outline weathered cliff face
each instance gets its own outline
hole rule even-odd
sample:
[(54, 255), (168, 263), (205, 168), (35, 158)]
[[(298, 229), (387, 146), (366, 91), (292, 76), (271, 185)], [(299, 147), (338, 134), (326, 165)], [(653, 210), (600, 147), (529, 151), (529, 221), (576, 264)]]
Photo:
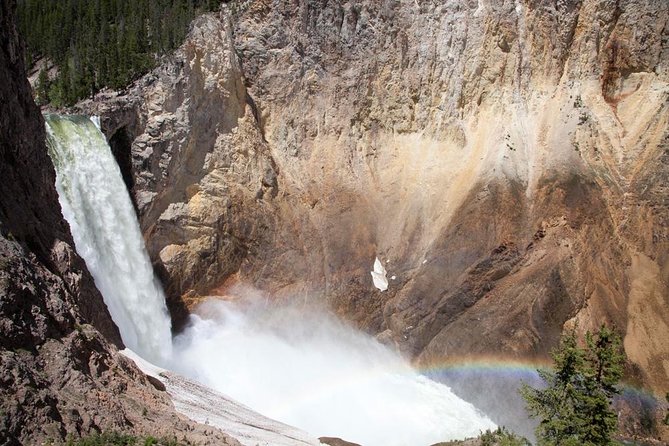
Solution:
[(194, 441), (210, 444), (239, 444), (221, 433), (187, 421), (177, 415), (166, 392), (158, 390), (131, 362), (118, 354), (116, 346), (121, 345), (120, 336), (81, 258), (76, 254), (68, 227), (61, 215), (54, 184), (55, 173), (46, 151), (44, 124), (39, 110), (33, 102), (23, 63), (23, 49), (15, 27), (14, 13), (15, 1), (3, 1), (0, 10), (0, 312), (0, 445), (45, 444), (104, 430), (114, 430), (146, 435), (184, 435)]
[[(605, 321), (623, 333), (632, 372), (646, 384), (662, 392), (669, 387), (669, 206), (666, 183), (669, 178), (669, 6), (663, 1), (471, 1), (467, 2), (363, 1), (256, 1), (236, 4), (232, 30), (225, 13), (200, 19), (184, 46), (171, 61), (139, 82), (127, 96), (83, 104), (107, 117), (110, 137), (123, 125), (129, 132), (133, 190), (152, 256), (173, 297), (222, 294), (233, 280), (252, 284), (272, 295), (326, 303), (337, 312), (426, 364), (480, 355), (544, 358), (566, 324), (579, 323), (580, 330), (593, 329)], [(377, 254), (393, 278), (387, 293), (374, 290), (368, 270)]]
[(187, 42), (162, 66), (145, 77), (124, 95), (103, 95), (79, 105), (82, 110), (102, 116), (102, 127), (108, 136), (134, 197), (149, 252), (165, 285), (175, 326), (180, 327), (187, 314), (182, 302), (207, 292), (236, 271), (250, 252), (272, 243), (268, 227), (271, 212), (263, 199), (275, 196), (277, 186), (274, 165), (258, 128), (251, 100), (246, 94), (239, 65), (234, 51), (230, 24), (212, 15), (207, 15), (195, 20)]
[[(0, 236), (0, 445), (45, 444), (104, 431), (114, 431), (146, 436), (185, 438), (198, 444), (239, 445), (236, 441), (214, 429), (194, 423), (177, 414), (165, 388), (151, 382), (130, 360), (121, 355), (97, 329), (87, 323), (73, 303), (74, 298), (63, 279), (49, 270), (37, 257), (18, 242)], [(91, 294), (82, 298), (95, 298)]]
[[(667, 45), (667, 5), (662, 2), (518, 2), (376, 2), (274, 2), (271, 6), (256, 2), (238, 19), (235, 37), (244, 69), (260, 111), (263, 130), (279, 170), (279, 187), (289, 207), (282, 221), (293, 222), (308, 214), (315, 236), (311, 237), (318, 258), (286, 263), (275, 252), (263, 260), (263, 270), (248, 273), (254, 278), (274, 266), (272, 277), (305, 280), (323, 284), (331, 306), (426, 362), (473, 354), (544, 355), (556, 341), (565, 321), (578, 321), (584, 330), (608, 321), (624, 332), (627, 353), (651, 385), (665, 390), (669, 352), (663, 340), (669, 339), (667, 274), (668, 212), (666, 197), (668, 96)], [(375, 254), (386, 260), (389, 274), (397, 277), (386, 294), (372, 291), (367, 271)], [(649, 288), (641, 292), (638, 277), (648, 274)], [(306, 245), (297, 239), (288, 245), (297, 250)]]

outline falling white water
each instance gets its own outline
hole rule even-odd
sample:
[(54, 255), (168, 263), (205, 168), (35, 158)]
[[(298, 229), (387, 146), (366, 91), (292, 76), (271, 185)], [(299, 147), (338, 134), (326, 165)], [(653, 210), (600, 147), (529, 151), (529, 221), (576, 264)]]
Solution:
[(63, 213), (70, 226), (77, 251), (84, 259), (121, 334), (124, 343), (145, 358), (159, 364), (164, 364), (171, 355), (171, 336), (170, 321), (161, 287), (154, 278), (152, 267), (144, 246), (137, 219), (119, 169), (105, 138), (96, 124), (87, 117), (46, 115), (45, 119), (47, 129), (49, 153), (56, 169), (56, 186)]
[(89, 268), (126, 345), (144, 358), (193, 378), (206, 385), (229, 395), (259, 412), (317, 435), (341, 437), (367, 446), (398, 446), (428, 444), (475, 435), (495, 425), (470, 404), (456, 397), (447, 386), (430, 380), (413, 370), (403, 358), (374, 340), (322, 312), (254, 305), (249, 299), (245, 306), (215, 300), (204, 303), (191, 318), (191, 325), (172, 344), (169, 319), (162, 291), (156, 282), (132, 206), (118, 167), (103, 135), (93, 121), (85, 117), (46, 116), (49, 148), (57, 173), (57, 188), (64, 215), (70, 225), (77, 249)]
[(318, 436), (335, 436), (367, 446), (400, 446), (427, 445), (443, 441), (478, 435), (482, 430), (495, 428), (494, 424), (470, 404), (455, 396), (448, 387), (420, 375), (401, 357), (376, 341), (323, 313), (292, 308), (257, 305), (244, 305), (211, 300), (198, 307), (197, 315), (191, 315), (191, 326), (174, 341), (174, 368), (274, 419), (299, 427)]

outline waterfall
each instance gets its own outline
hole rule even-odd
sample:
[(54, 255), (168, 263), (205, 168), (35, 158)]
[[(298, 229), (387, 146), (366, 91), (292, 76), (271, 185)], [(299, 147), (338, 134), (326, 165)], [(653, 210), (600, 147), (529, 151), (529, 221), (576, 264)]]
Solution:
[(104, 136), (94, 121), (84, 116), (66, 116), (46, 115), (45, 119), (47, 130), (47, 145), (56, 170), (56, 186), (63, 213), (70, 226), (77, 251), (83, 258), (127, 347), (154, 363), (165, 364), (171, 356), (171, 325), (162, 289), (155, 279), (150, 260), (147, 255), (137, 219), (119, 168)]
[[(97, 121), (81, 116), (67, 117), (48, 115), (46, 121), (49, 152), (56, 169), (56, 186), (64, 216), (69, 223), (77, 251), (84, 259), (127, 346), (145, 359), (195, 379), (279, 420), (320, 435), (342, 436), (369, 446), (401, 446), (424, 444), (476, 435), (482, 430), (496, 427), (494, 423), (470, 404), (456, 397), (447, 386), (430, 380), (415, 371), (405, 359), (368, 336), (324, 313), (296, 308), (267, 307), (262, 299), (240, 299), (245, 305), (214, 300), (204, 303), (190, 318), (190, 324), (173, 344), (164, 295), (154, 276), (135, 214), (118, 166)], [(379, 274), (385, 279), (385, 271), (377, 258)]]

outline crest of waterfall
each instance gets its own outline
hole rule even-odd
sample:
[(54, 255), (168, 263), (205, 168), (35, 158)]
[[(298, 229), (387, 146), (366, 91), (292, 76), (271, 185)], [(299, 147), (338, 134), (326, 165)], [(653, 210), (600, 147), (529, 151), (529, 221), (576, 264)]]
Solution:
[(137, 218), (119, 168), (104, 135), (100, 131), (98, 124), (88, 117), (47, 115), (45, 119), (47, 130), (47, 145), (56, 170), (56, 186), (64, 217), (68, 221), (78, 253), (82, 256), (100, 291), (126, 346), (152, 362), (163, 365), (171, 356), (171, 325), (162, 289), (154, 277), (152, 266), (145, 249)]

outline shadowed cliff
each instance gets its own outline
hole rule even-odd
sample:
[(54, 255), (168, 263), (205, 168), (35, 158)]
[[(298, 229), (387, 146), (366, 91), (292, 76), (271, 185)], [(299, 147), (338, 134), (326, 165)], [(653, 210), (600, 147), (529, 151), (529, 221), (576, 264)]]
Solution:
[(23, 47), (15, 26), (15, 1), (3, 1), (0, 7), (0, 321), (0, 445), (45, 444), (107, 430), (114, 430), (146, 435), (185, 435), (193, 441), (235, 445), (239, 443), (217, 431), (186, 421), (176, 413), (166, 392), (158, 390), (132, 362), (118, 354), (117, 347), (122, 345), (119, 334), (81, 258), (76, 254), (68, 227), (61, 214), (54, 183), (55, 173), (46, 149), (44, 123), (39, 110), (33, 101), (23, 62)]

